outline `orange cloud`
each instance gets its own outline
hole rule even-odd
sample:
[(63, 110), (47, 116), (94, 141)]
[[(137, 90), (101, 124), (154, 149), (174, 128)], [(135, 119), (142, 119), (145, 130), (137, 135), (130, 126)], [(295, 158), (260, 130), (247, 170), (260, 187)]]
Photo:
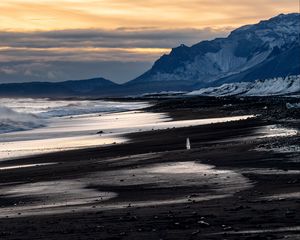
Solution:
[(19, 47), (0, 47), (0, 62), (15, 61), (37, 61), (41, 62), (54, 61), (73, 61), (80, 58), (80, 61), (96, 61), (100, 59), (103, 61), (118, 61), (122, 62), (131, 61), (151, 61), (165, 53), (169, 53), (170, 49), (158, 48), (111, 48), (89, 47), (85, 47), (69, 48), (65, 47), (49, 48), (41, 48)]
[(109, 29), (123, 27), (146, 27), (169, 28), (186, 28), (221, 27), (228, 26), (235, 27), (250, 23), (254, 23), (261, 19), (265, 19), (281, 13), (295, 12), (299, 11), (299, 4), (298, 0), (287, 0), (283, 1), (273, 0), (246, 0), (242, 1), (238, 0), (175, 0), (171, 1), (151, 0), (136, 1), (132, 0), (41, 0), (37, 1), (33, 0), (2, 0), (0, 3), (0, 30), (15, 30), (22, 31), (85, 28), (104, 28)]

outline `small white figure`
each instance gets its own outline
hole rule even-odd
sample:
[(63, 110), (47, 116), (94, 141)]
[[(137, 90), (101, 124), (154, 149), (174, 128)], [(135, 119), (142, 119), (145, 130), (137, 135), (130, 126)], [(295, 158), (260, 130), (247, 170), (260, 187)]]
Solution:
[(187, 150), (190, 150), (191, 148), (190, 140), (188, 137), (186, 140), (186, 146)]

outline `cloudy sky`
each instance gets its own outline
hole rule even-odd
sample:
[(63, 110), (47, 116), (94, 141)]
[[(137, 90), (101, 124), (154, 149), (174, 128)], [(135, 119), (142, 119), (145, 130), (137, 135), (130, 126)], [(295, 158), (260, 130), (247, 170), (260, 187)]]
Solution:
[(70, 79), (83, 79), (101, 76), (119, 83), (130, 80), (147, 70), (158, 57), (182, 43), (191, 45), (205, 39), (212, 39), (216, 37), (226, 36), (231, 30), (242, 25), (255, 23), (279, 14), (299, 11), (299, 0), (176, 0), (170, 1), (152, 0), (22, 0), (0, 0), (0, 83), (31, 81), (58, 81)]

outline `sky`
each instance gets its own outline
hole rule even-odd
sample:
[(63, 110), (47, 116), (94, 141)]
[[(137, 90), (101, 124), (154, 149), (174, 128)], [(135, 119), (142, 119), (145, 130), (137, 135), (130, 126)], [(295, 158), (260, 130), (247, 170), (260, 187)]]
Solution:
[(281, 13), (299, 12), (299, 0), (175, 0), (169, 1), (159, 0), (41, 0), (0, 0), (0, 83), (39, 81), (59, 81), (73, 79), (85, 79), (97, 77), (103, 77), (121, 83), (131, 80), (150, 68), (154, 61), (163, 54), (169, 53), (171, 48), (182, 44), (191, 45), (204, 40), (227, 36), (230, 31), (242, 25), (257, 23), (261, 20), (270, 18)]

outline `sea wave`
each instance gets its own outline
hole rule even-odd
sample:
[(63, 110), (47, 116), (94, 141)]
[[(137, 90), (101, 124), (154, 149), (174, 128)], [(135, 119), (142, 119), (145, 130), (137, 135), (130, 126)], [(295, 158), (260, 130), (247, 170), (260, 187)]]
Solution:
[(146, 107), (148, 105), (141, 105), (141, 103), (119, 103), (115, 102), (93, 101), (75, 101), (77, 102), (68, 103), (67, 105), (63, 106), (54, 107), (40, 113), (39, 116), (44, 117), (42, 118), (57, 117), (61, 117), (79, 115), (110, 112), (108, 113), (114, 112), (118, 112), (138, 109), (142, 107)]
[(49, 119), (56, 117), (64, 117), (78, 115), (91, 114), (109, 112), (116, 112), (140, 109), (149, 106), (149, 103), (137, 102), (119, 102), (95, 100), (71, 100), (67, 101), (61, 100), (37, 99), (20, 99), (0, 98), (0, 134), (15, 131), (28, 130), (40, 127), (45, 126)]
[(0, 106), (0, 133), (5, 133), (15, 131), (27, 130), (43, 126), (44, 124), (43, 120), (39, 118), (33, 114), (27, 113), (23, 113), (17, 112), (7, 107), (4, 107)]

